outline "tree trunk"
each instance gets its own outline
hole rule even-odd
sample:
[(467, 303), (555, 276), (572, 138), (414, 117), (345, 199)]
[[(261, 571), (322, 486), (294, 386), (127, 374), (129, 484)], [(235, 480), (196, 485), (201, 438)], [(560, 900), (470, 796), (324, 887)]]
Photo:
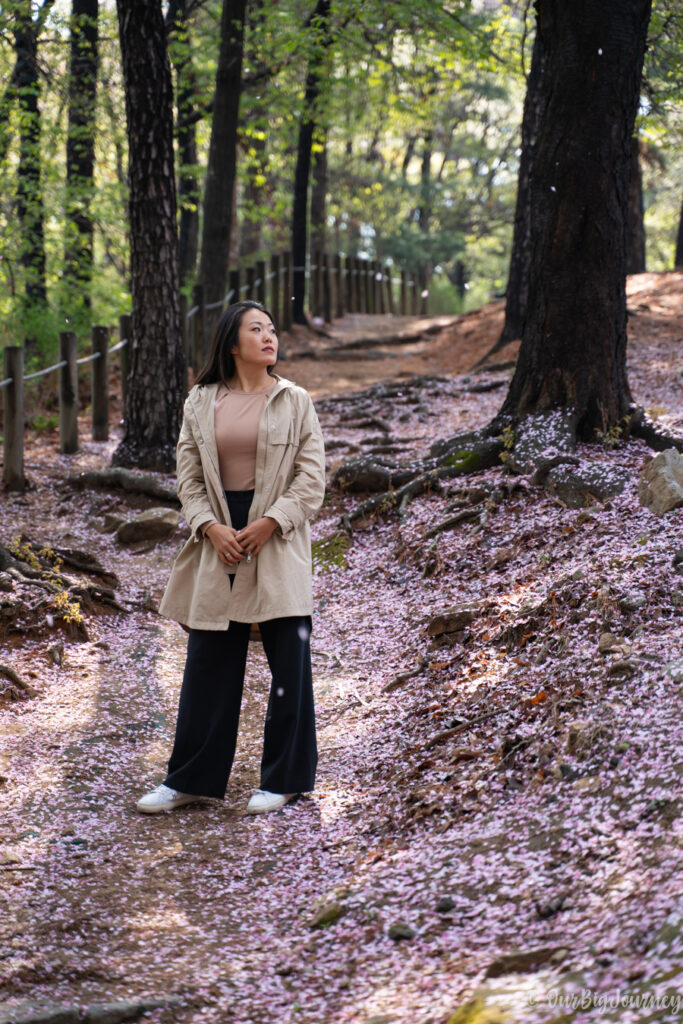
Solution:
[[(246, 0), (223, 0), (220, 46), (217, 71), (211, 136), (204, 197), (203, 229), (199, 277), (207, 304), (218, 302), (226, 296), (227, 286), (234, 190), (236, 173), (238, 126)], [(207, 311), (206, 336), (209, 340), (221, 314), (221, 308)]]
[(178, 257), (173, 142), (173, 90), (160, 0), (117, 0), (121, 49), (125, 89), (129, 154), (129, 209), (131, 244), (132, 318), (130, 364), (124, 438), (113, 455), (112, 464), (169, 472), (175, 467), (175, 449), (180, 428), (183, 402), (186, 392), (186, 374), (179, 313)]
[(198, 253), (200, 188), (194, 168), (198, 162), (194, 97), (196, 85), (192, 54), (191, 30), (187, 10), (187, 0), (172, 0), (167, 11), (166, 20), (169, 37), (177, 34), (184, 36), (184, 49), (177, 44), (171, 48), (171, 55), (176, 76), (176, 138), (180, 168), (178, 184), (178, 204), (180, 212), (179, 237), (179, 277), (182, 288), (194, 274)]
[[(268, 124), (267, 92), (262, 86), (257, 88), (257, 95), (249, 97), (248, 114), (242, 118), (242, 144), (246, 151), (243, 174), (245, 178), (242, 201), (240, 205), (241, 227), (239, 234), (239, 256), (246, 262), (262, 255), (264, 210), (266, 199), (265, 183), (268, 175), (268, 158), (264, 126)], [(250, 0), (247, 6), (247, 32), (244, 45), (245, 61), (252, 75), (267, 80), (273, 72), (262, 59), (263, 39), (259, 35), (264, 19), (264, 0)]]
[(316, 45), (309, 60), (305, 86), (305, 95), (299, 130), (294, 187), (292, 225), (293, 293), (292, 319), (294, 323), (306, 324), (307, 320), (304, 312), (305, 296), (305, 269), (307, 250), (307, 236), (308, 192), (316, 101), (319, 96), (325, 53), (331, 42), (328, 27), (330, 0), (318, 0), (311, 21), (311, 31), (317, 34)]
[(626, 224), (626, 274), (644, 273), (646, 269), (646, 243), (644, 223), (644, 205), (643, 200), (642, 177), (639, 158), (639, 142), (637, 136), (631, 138), (631, 165)]
[(38, 30), (31, 14), (32, 4), (28, 0), (15, 10), (14, 37), (17, 66), (16, 94), (20, 111), (20, 147), (17, 192), (17, 211), (21, 227), (21, 262), (25, 276), (25, 297), (27, 310), (36, 305), (45, 305), (47, 301), (44, 231), (44, 208), (41, 184), (40, 140), (41, 130), (41, 117), (38, 101), (40, 90), (37, 59)]
[(505, 323), (496, 348), (501, 348), (510, 341), (521, 338), (523, 330), (527, 303), (529, 268), (531, 249), (531, 220), (530, 183), (538, 133), (546, 98), (544, 82), (545, 62), (545, 53), (541, 34), (537, 32), (534, 43), (525, 99), (521, 132), (521, 151), (512, 246), (506, 294)]
[(72, 0), (69, 87), (69, 106), (66, 163), (66, 215), (63, 282), (64, 288), (62, 299), (64, 315), (73, 318), (77, 306), (82, 305), (89, 311), (91, 302), (90, 292), (93, 258), (93, 224), (90, 213), (94, 187), (97, 76), (98, 72), (98, 0)]
[(676, 269), (683, 269), (683, 203), (682, 205), (679, 220), (674, 263)]
[(327, 146), (327, 131), (317, 140), (321, 148), (317, 149), (313, 155), (313, 179), (311, 193), (311, 208), (310, 213), (311, 235), (311, 250), (324, 252), (326, 247), (326, 201), (328, 185)]
[(578, 438), (592, 440), (596, 430), (606, 431), (628, 413), (631, 399), (626, 372), (625, 226), (631, 158), (630, 144), (637, 106), (651, 0), (604, 0), (598, 6), (590, 0), (579, 0), (569, 5), (560, 0), (537, 0), (538, 28), (546, 58), (545, 97), (531, 175), (531, 249), (528, 301), (520, 351), (510, 390), (496, 421), (517, 420), (527, 413), (561, 407), (569, 410)]

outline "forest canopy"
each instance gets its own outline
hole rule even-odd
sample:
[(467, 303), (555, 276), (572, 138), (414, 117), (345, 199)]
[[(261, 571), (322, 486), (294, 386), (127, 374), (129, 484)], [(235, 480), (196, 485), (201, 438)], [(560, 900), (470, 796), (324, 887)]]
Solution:
[[(428, 281), (430, 313), (472, 308), (505, 293), (519, 168), (521, 114), (533, 43), (534, 15), (526, 5), (498, 3), (372, 3), (344, 0), (331, 6), (315, 113), (312, 159), (310, 247), (391, 261)], [(115, 3), (99, 3), (96, 96), (94, 103), (94, 183), (90, 205), (93, 253), (91, 284), (75, 290), (64, 273), (69, 227), (64, 211), (75, 198), (66, 181), (70, 107), (71, 4), (61, 0), (40, 5), (10, 0), (0, 12), (0, 297), (3, 344), (18, 344), (28, 335), (37, 340), (30, 356), (53, 351), (59, 330), (87, 331), (91, 323), (112, 323), (131, 306), (125, 97)], [(318, 40), (309, 30), (313, 5), (300, 0), (248, 3), (245, 22), (231, 265), (239, 266), (290, 247), (292, 194), (307, 67)], [(638, 123), (648, 270), (672, 267), (681, 196), (680, 15), (661, 2), (654, 7)], [(175, 90), (175, 160), (179, 229), (184, 215), (201, 238), (203, 194), (210, 141), (222, 5), (214, 0), (163, 4)], [(28, 167), (43, 210), (44, 292), (27, 279), (34, 271), (23, 257), (34, 227), (30, 207), (18, 216)], [(28, 12), (35, 25), (36, 82), (17, 86), (18, 25)], [(197, 246), (183, 249), (181, 230), (181, 287), (189, 297), (197, 272)], [(178, 143), (186, 128), (192, 127), (194, 150)]]

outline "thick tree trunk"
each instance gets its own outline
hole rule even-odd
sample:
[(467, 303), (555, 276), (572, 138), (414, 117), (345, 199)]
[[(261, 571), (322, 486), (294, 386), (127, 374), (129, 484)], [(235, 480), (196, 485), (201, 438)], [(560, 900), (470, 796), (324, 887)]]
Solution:
[[(199, 280), (203, 287), (206, 303), (218, 302), (226, 296), (228, 273), (234, 189), (236, 173), (238, 126), (246, 0), (223, 0), (221, 27), (221, 37), (216, 80), (211, 137), (204, 197), (204, 211)], [(208, 312), (205, 325), (207, 342), (211, 337), (214, 326), (221, 314), (221, 308)]]
[(200, 189), (196, 174), (192, 169), (198, 161), (194, 96), (196, 88), (195, 75), (192, 60), (192, 45), (191, 30), (187, 10), (187, 0), (172, 0), (167, 11), (166, 20), (169, 36), (180, 35), (184, 36), (184, 47), (175, 46), (170, 50), (176, 77), (176, 138), (180, 168), (178, 183), (179, 229), (179, 276), (182, 287), (194, 274), (198, 253)]
[(674, 264), (675, 268), (679, 269), (683, 269), (683, 203), (682, 205), (679, 220), (676, 245)]
[(315, 47), (309, 61), (305, 87), (305, 95), (299, 130), (294, 187), (292, 223), (293, 293), (292, 319), (294, 323), (307, 324), (304, 308), (305, 302), (305, 269), (307, 250), (307, 224), (309, 183), (316, 100), (319, 94), (326, 49), (330, 46), (328, 23), (331, 0), (318, 0), (311, 21), (311, 31), (317, 35)]
[(94, 188), (97, 74), (98, 70), (98, 0), (72, 0), (69, 87), (69, 106), (66, 163), (66, 214), (63, 281), (64, 289), (62, 298), (64, 315), (74, 316), (76, 306), (83, 304), (89, 310), (93, 257), (93, 224), (90, 211)]
[(517, 420), (527, 413), (561, 407), (569, 410), (578, 438), (593, 439), (597, 430), (606, 431), (628, 413), (631, 399), (626, 372), (625, 230), (631, 157), (630, 144), (637, 106), (651, 0), (605, 0), (598, 5), (589, 0), (577, 0), (569, 5), (560, 0), (537, 0), (538, 28), (546, 58), (545, 97), (531, 175), (531, 251), (528, 301), (520, 351), (509, 392), (496, 421)]
[(168, 471), (175, 467), (175, 452), (186, 391), (185, 363), (180, 326), (178, 266), (173, 141), (173, 90), (160, 0), (117, 0), (126, 103), (129, 154), (129, 210), (131, 241), (132, 312), (132, 342), (124, 436), (112, 459), (113, 464)]
[(631, 138), (631, 165), (626, 224), (626, 274), (644, 273), (646, 269), (646, 241), (644, 223), (644, 205), (643, 200), (642, 177), (639, 158), (639, 142), (637, 136)]
[(534, 43), (525, 99), (521, 132), (521, 151), (512, 246), (506, 294), (505, 320), (503, 330), (495, 348), (501, 348), (510, 341), (521, 338), (527, 305), (529, 266), (531, 250), (531, 221), (530, 182), (539, 128), (546, 97), (544, 85), (545, 55), (542, 36), (537, 32)]
[(311, 193), (310, 223), (311, 227), (311, 250), (324, 252), (326, 247), (326, 202), (328, 186), (327, 147), (327, 135), (326, 130), (318, 140), (320, 147), (316, 149), (313, 155), (313, 179)]
[[(262, 255), (264, 213), (263, 208), (266, 201), (267, 155), (266, 139), (262, 130), (268, 119), (265, 91), (257, 86), (258, 95), (249, 97), (249, 109), (248, 116), (243, 117), (241, 130), (242, 144), (246, 152), (243, 174), (245, 181), (240, 205), (241, 227), (239, 234), (239, 256), (246, 261)], [(267, 80), (273, 72), (262, 59), (261, 46), (263, 42), (259, 35), (264, 19), (264, 9), (263, 0), (250, 0), (247, 6), (247, 31), (244, 46), (244, 59), (250, 70), (250, 75)]]
[(41, 129), (41, 117), (38, 101), (40, 90), (37, 59), (38, 29), (32, 17), (32, 4), (27, 0), (15, 11), (14, 36), (17, 68), (16, 81), (16, 95), (20, 111), (20, 147), (17, 192), (17, 211), (21, 227), (21, 263), (24, 270), (26, 303), (28, 309), (37, 304), (46, 304), (47, 300), (44, 234), (44, 208), (41, 181), (40, 141)]

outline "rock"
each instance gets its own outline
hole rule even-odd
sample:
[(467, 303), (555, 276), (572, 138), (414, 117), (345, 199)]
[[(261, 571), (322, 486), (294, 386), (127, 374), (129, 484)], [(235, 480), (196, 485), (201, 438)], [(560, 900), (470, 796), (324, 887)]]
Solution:
[(622, 611), (627, 613), (635, 611), (643, 607), (647, 604), (647, 596), (643, 593), (639, 591), (634, 591), (624, 594), (619, 600), (619, 606)]
[(481, 613), (485, 606), (485, 601), (475, 601), (452, 607), (433, 617), (428, 623), (427, 631), (430, 636), (437, 636), (462, 629), (473, 621)]
[(117, 538), (121, 543), (130, 544), (144, 540), (159, 540), (165, 538), (177, 528), (181, 517), (177, 511), (161, 507), (144, 510), (138, 517), (122, 524), (116, 531)]
[(639, 667), (639, 662), (632, 659), (625, 658), (615, 662), (608, 667), (607, 674), (610, 677), (631, 676), (636, 673)]
[(107, 513), (102, 517), (100, 530), (107, 533), (116, 531), (121, 526), (126, 523), (125, 517), (117, 514)]
[(616, 648), (619, 643), (619, 639), (614, 633), (606, 632), (600, 635), (598, 643), (598, 649), (600, 653), (608, 653)]
[(543, 902), (535, 901), (535, 905), (538, 916), (542, 919), (548, 919), (561, 911), (564, 907), (567, 900), (567, 894), (561, 894), (548, 900)]
[(578, 719), (569, 723), (567, 737), (565, 746), (567, 753), (572, 754), (590, 749), (598, 738), (606, 732), (605, 727), (600, 723), (596, 723), (589, 719)]
[(683, 457), (674, 447), (660, 452), (647, 462), (639, 478), (638, 487), (638, 497), (641, 504), (657, 515), (662, 515), (675, 508), (683, 506)]
[(411, 467), (400, 467), (396, 461), (385, 457), (374, 455), (364, 455), (346, 460), (333, 474), (332, 482), (337, 488), (348, 493), (380, 492), (401, 486), (415, 475)]
[(345, 911), (346, 908), (338, 901), (331, 901), (322, 905), (313, 915), (309, 921), (309, 928), (320, 927), (331, 923), (338, 919)]
[(389, 937), (395, 941), (414, 938), (416, 934), (415, 930), (406, 922), (402, 921), (398, 921), (389, 926), (387, 933)]
[(63, 663), (64, 653), (64, 646), (63, 642), (59, 642), (52, 645), (48, 648), (48, 659), (54, 664), (61, 667)]
[(476, 993), (474, 997), (466, 1002), (448, 1018), (446, 1024), (509, 1024), (511, 1015), (497, 1003), (489, 1003), (485, 995)]
[(450, 896), (446, 896), (440, 898), (435, 908), (438, 913), (447, 913), (454, 909), (455, 905), (453, 900)]
[(539, 947), (531, 950), (520, 950), (502, 955), (494, 960), (486, 970), (484, 978), (494, 978), (505, 974), (520, 973), (532, 973), (542, 966), (550, 962), (557, 962), (552, 960), (562, 947)]
[(48, 1007), (41, 1011), (26, 1013), (22, 1012), (21, 1008), (5, 1006), (0, 1007), (0, 1024), (80, 1024), (82, 1018), (78, 1008), (72, 1008), (56, 1006)]
[(0, 865), (13, 865), (20, 864), (21, 860), (20, 856), (11, 850), (4, 848), (0, 849)]
[(683, 683), (683, 658), (682, 658), (669, 662), (665, 666), (665, 670), (673, 682), (679, 684)]
[(9, 573), (5, 572), (0, 572), (0, 592), (4, 592), (8, 593), (14, 591), (14, 582), (12, 578)]
[(122, 1024), (129, 1021), (134, 1021), (144, 1014), (160, 1007), (176, 1005), (179, 1001), (178, 996), (165, 999), (134, 1001), (126, 1000), (97, 1005), (89, 1007), (83, 1019), (83, 1024)]
[(683, 572), (683, 547), (675, 553), (673, 560), (673, 565), (677, 572)]
[(602, 783), (599, 777), (593, 776), (585, 776), (574, 781), (574, 788), (578, 791), (590, 794), (598, 793), (602, 787)]
[(588, 502), (596, 500), (604, 502), (622, 492), (631, 480), (629, 471), (613, 464), (596, 464), (584, 463), (575, 469), (565, 466), (559, 466), (550, 470), (546, 480), (546, 488), (570, 508), (582, 508)]

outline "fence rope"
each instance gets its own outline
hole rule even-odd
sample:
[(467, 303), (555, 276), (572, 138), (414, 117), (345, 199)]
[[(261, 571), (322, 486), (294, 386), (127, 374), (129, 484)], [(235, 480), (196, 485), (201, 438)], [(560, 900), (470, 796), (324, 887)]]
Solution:
[(40, 377), (63, 367), (67, 365), (67, 361), (63, 360), (42, 370), (23, 376), (24, 381)]

